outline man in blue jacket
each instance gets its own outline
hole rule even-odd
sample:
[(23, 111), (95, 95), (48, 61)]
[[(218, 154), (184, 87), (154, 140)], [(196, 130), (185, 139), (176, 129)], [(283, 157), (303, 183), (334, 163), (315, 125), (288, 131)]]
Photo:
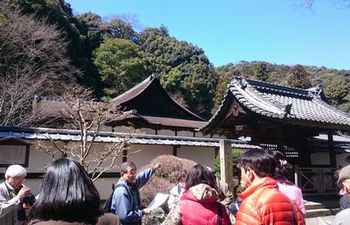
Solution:
[(144, 214), (150, 214), (149, 208), (141, 209), (141, 202), (139, 190), (143, 185), (145, 185), (155, 172), (160, 165), (158, 164), (150, 168), (144, 170), (137, 174), (137, 170), (136, 165), (132, 162), (125, 162), (121, 164), (121, 177), (118, 182), (114, 191), (113, 196), (111, 209), (113, 213), (117, 214), (120, 220), (122, 225), (141, 225), (141, 220)]

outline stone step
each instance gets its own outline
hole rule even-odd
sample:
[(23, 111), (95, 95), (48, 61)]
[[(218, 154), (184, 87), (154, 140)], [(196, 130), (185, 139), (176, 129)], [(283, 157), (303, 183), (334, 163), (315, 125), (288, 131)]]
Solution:
[(333, 201), (317, 202), (307, 201), (304, 203), (306, 210), (318, 209), (322, 209), (324, 208), (328, 209), (337, 208), (339, 207), (339, 201), (335, 200)]
[(322, 209), (310, 209), (306, 211), (305, 218), (308, 218), (321, 217), (335, 215), (337, 213), (338, 209), (339, 208), (333, 208), (329, 209), (325, 208), (320, 208)]
[(338, 212), (339, 204), (339, 196), (337, 195), (325, 195), (321, 196), (307, 196), (303, 199), (305, 199), (305, 203), (304, 203), (306, 210), (305, 218), (321, 217), (334, 215)]

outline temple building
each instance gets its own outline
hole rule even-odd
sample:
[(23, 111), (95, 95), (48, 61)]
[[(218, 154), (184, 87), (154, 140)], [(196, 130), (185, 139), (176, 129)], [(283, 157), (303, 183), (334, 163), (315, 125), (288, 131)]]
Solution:
[[(336, 148), (340, 147), (339, 143), (334, 141), (334, 137), (350, 131), (350, 115), (335, 108), (326, 101), (322, 88), (318, 87), (307, 89), (294, 88), (241, 77), (233, 77), (220, 107), (207, 124), (200, 129), (204, 135), (212, 135), (216, 134), (229, 139), (237, 139), (243, 137), (248, 137), (251, 144), (283, 152), (287, 158), (295, 167), (297, 181), (304, 190), (308, 189), (312, 192), (324, 192), (332, 184), (333, 172), (337, 165)], [(322, 136), (323, 140), (316, 141)], [(319, 146), (322, 141), (322, 148)], [(340, 156), (338, 161), (342, 160)]]

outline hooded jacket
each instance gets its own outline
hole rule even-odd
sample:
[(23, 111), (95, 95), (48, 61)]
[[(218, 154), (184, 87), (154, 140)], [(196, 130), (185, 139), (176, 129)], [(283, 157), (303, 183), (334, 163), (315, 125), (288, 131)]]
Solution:
[(304, 219), (300, 210), (288, 197), (278, 190), (277, 184), (275, 180), (269, 177), (265, 177), (265, 178), (255, 181), (245, 190), (244, 190), (239, 197), (243, 200), (237, 213), (236, 221), (236, 225), (268, 225), (272, 224), (277, 225), (304, 225)]
[[(226, 208), (222, 204), (217, 202), (218, 198), (218, 194), (217, 191), (206, 184), (199, 184), (192, 187), (184, 192), (180, 200), (176, 206), (172, 208), (167, 217), (163, 223), (163, 225), (179, 225), (177, 224), (186, 225), (218, 225), (218, 219), (220, 219), (222, 225), (227, 225), (231, 224), (229, 220), (228, 214)], [(220, 209), (221, 213), (218, 213)], [(221, 217), (218, 215), (221, 214)]]

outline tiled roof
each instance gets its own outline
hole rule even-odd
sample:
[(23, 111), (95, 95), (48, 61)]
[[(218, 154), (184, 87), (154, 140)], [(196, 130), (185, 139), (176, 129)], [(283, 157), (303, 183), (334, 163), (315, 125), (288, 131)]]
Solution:
[[(157, 145), (175, 145), (186, 146), (209, 147), (219, 147), (219, 139), (210, 138), (194, 137), (175, 136), (159, 135), (152, 135), (132, 134), (128, 133), (106, 132), (100, 132), (97, 136), (95, 140), (96, 143), (100, 142), (103, 143), (115, 143), (119, 141), (125, 140), (125, 137), (129, 139), (130, 143), (134, 144)], [(72, 141), (78, 141), (81, 139), (79, 130), (60, 129), (38, 128), (7, 127), (0, 127), (0, 138), (5, 138), (12, 137), (19, 138), (25, 140), (48, 140), (49, 138), (53, 140)], [(245, 141), (237, 140), (231, 140), (232, 144), (232, 147), (237, 148), (249, 149), (256, 148), (260, 148), (259, 146), (253, 145)]]
[(213, 126), (213, 123), (218, 123), (220, 119), (227, 113), (227, 108), (230, 104), (230, 99), (236, 99), (239, 103), (246, 111), (254, 113), (263, 117), (282, 121), (287, 124), (295, 124), (303, 126), (311, 126), (317, 128), (336, 129), (343, 130), (350, 130), (350, 115), (337, 109), (326, 102), (322, 98), (322, 89), (316, 87), (308, 89), (293, 88), (240, 77), (234, 77), (229, 85), (228, 90), (220, 107), (213, 117), (209, 120), (207, 125), (203, 129), (205, 130)]
[[(111, 100), (111, 102), (115, 105), (123, 112), (121, 115), (117, 115), (105, 124), (113, 127), (122, 125), (133, 126), (136, 128), (166, 129), (185, 130), (193, 131), (205, 125), (206, 121), (202, 118), (183, 107), (169, 96), (161, 85), (158, 76), (154, 75), (151, 75), (143, 81), (122, 94)], [(40, 96), (36, 96), (33, 103), (34, 112), (38, 114), (48, 116), (51, 118), (57, 118), (64, 119), (61, 111), (68, 107), (61, 98), (57, 98)], [(86, 103), (93, 104), (105, 104), (101, 102), (91, 102)]]
[(152, 74), (143, 81), (132, 88), (113, 99), (111, 101), (116, 104), (121, 106), (123, 110), (136, 110), (138, 114), (144, 116), (148, 116), (181, 119), (191, 121), (205, 121), (204, 119), (185, 108), (178, 103), (173, 99), (172, 99), (161, 85), (159, 76)]
[(158, 117), (148, 116), (144, 116), (144, 117), (150, 124), (154, 124), (159, 125), (166, 127), (177, 127), (190, 128), (197, 129), (200, 127), (204, 126), (206, 123), (205, 121), (189, 120), (172, 118)]

